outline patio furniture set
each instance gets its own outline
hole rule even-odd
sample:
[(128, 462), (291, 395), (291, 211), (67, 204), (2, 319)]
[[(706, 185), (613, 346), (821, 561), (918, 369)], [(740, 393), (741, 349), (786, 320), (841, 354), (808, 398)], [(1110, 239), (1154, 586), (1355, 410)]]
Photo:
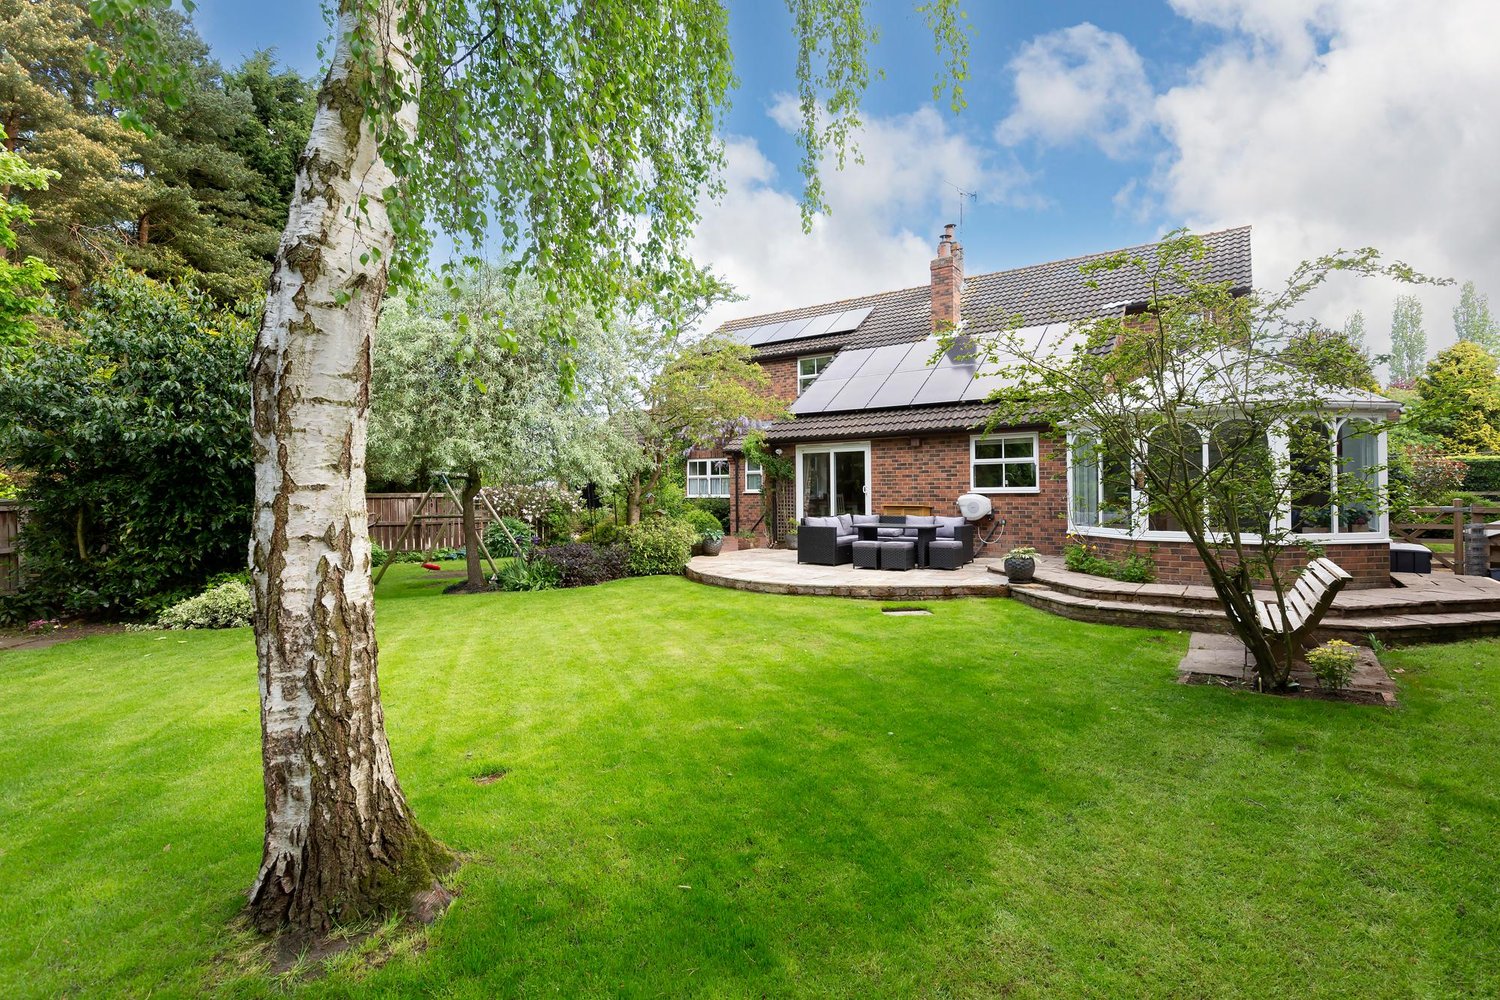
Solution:
[(918, 568), (957, 570), (974, 559), (974, 527), (965, 518), (927, 515), (842, 515), (802, 518), (798, 532), (798, 562), (826, 566), (850, 564), (855, 568), (903, 571)]

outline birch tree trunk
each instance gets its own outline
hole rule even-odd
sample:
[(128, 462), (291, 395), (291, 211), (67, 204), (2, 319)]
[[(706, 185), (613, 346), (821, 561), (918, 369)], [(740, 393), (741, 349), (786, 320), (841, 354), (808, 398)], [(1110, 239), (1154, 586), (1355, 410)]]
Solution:
[[(274, 267), (265, 313), (251, 364), (256, 489), (251, 554), (260, 685), (266, 818), (262, 864), (249, 896), (249, 912), (260, 929), (313, 935), (360, 916), (406, 909), (413, 892), (428, 888), (448, 856), (415, 822), (394, 773), (379, 694), (364, 469), (372, 344), (394, 235), (381, 195), (395, 178), (381, 159), (356, 84), (372, 61), (400, 74), (410, 69), (399, 26), (400, 0), (382, 0), (373, 14), (379, 53), (356, 64), (348, 43), (358, 4), (340, 3), (337, 52), (320, 92), (311, 136), (300, 162), (287, 226)], [(411, 128), (416, 110), (407, 107), (401, 127)]]

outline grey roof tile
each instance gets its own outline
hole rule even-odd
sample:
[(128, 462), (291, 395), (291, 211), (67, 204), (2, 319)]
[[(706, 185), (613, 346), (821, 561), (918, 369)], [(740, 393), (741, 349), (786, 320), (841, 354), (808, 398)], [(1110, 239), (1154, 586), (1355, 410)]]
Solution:
[(895, 435), (972, 430), (981, 428), (994, 410), (993, 405), (986, 403), (963, 403), (934, 406), (913, 406), (815, 415), (777, 422), (766, 431), (767, 440), (788, 443), (839, 438), (891, 436)]
[[(1001, 328), (1019, 316), (1022, 326), (1066, 322), (1096, 314), (1102, 306), (1144, 301), (1147, 294), (1144, 278), (1134, 269), (1103, 271), (1086, 278), (1079, 272), (1082, 265), (1121, 251), (1109, 251), (1014, 269), (966, 276), (961, 310), (969, 329), (978, 334)], [(754, 353), (760, 359), (836, 351), (844, 347), (875, 347), (920, 340), (931, 334), (930, 287), (925, 285), (733, 320), (718, 328), (724, 333), (768, 323), (824, 315), (837, 311), (871, 307), (871, 313), (856, 331), (765, 345)], [(1251, 228), (1246, 226), (1203, 235), (1210, 254), (1205, 266), (1206, 279), (1229, 282), (1236, 291), (1251, 288)], [(1132, 255), (1149, 257), (1155, 243), (1125, 249)], [(1085, 284), (1091, 279), (1098, 288)]]

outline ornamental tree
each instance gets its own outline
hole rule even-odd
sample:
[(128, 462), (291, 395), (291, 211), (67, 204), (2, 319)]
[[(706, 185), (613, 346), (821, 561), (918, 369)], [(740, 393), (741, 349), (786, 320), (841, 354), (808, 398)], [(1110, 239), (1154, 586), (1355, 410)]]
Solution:
[(1415, 428), (1434, 439), (1451, 454), (1500, 453), (1500, 379), (1497, 375), (1497, 359), (1475, 341), (1461, 341), (1435, 356), (1416, 383), (1418, 398), (1412, 409), (1410, 419)]
[[(433, 472), (449, 472), (462, 504), (469, 589), (487, 589), (473, 506), (484, 485), (594, 482), (611, 489), (634, 454), (634, 442), (622, 426), (608, 417), (611, 388), (607, 374), (593, 369), (618, 354), (617, 343), (629, 334), (614, 324), (602, 324), (591, 314), (563, 315), (560, 323), (572, 349), (546, 332), (559, 319), (534, 280), (509, 278), (501, 268), (487, 267), (461, 273), (449, 291), (397, 298), (384, 306), (374, 355), (368, 461), (371, 474), (384, 480), (426, 481)], [(588, 394), (570, 392), (565, 378), (569, 375), (591, 387)]]
[[(458, 0), (338, 0), (331, 66), (319, 91), (311, 136), (302, 156), (251, 367), (256, 494), (251, 556), (261, 688), (266, 823), (261, 868), (250, 893), (250, 915), (262, 929), (325, 932), (335, 922), (403, 907), (452, 857), (417, 825), (394, 773), (379, 696), (364, 487), (372, 340), (388, 285), (419, 275), (434, 227), (490, 249), (536, 279), (548, 303), (607, 316), (660, 293), (693, 273), (682, 249), (697, 219), (697, 199), (713, 189), (723, 157), (717, 131), (734, 76), (723, 0), (599, 0), (563, 7), (542, 3), (475, 4)], [(848, 152), (868, 74), (866, 53), (874, 35), (857, 0), (788, 0), (797, 40), (806, 223), (820, 203), (814, 172), (822, 151)], [(121, 38), (106, 86), (109, 96), (133, 100), (143, 93), (181, 88), (181, 74), (165, 62), (151, 15), (171, 0), (92, 0), (92, 10)], [(965, 47), (954, 0), (931, 0), (921, 6), (951, 64), (946, 82), (957, 105)]]
[(1072, 323), (1065, 337), (1043, 337), (1015, 328), (990, 336), (948, 334), (949, 349), (973, 352), (1006, 375), (991, 425), (1048, 422), (1069, 429), (1074, 514), (1099, 527), (1182, 531), (1198, 553), (1235, 633), (1252, 654), (1260, 684), (1267, 689), (1284, 688), (1298, 651), (1289, 637), (1267, 632), (1256, 613), (1254, 587), (1263, 581), (1285, 613), (1296, 569), (1311, 549), (1307, 536), (1379, 523), (1378, 424), (1337, 420), (1340, 399), (1377, 400), (1370, 394), (1344, 388), (1348, 353), (1344, 339), (1311, 335), (1319, 325), (1292, 317), (1308, 293), (1337, 271), (1425, 281), (1403, 264), (1382, 264), (1376, 251), (1341, 252), (1302, 264), (1276, 294), (1235, 295), (1228, 283), (1207, 280), (1207, 248), (1199, 238), (1178, 230), (1145, 257), (1123, 252), (1085, 266), (1088, 274), (1131, 268), (1141, 274), (1149, 291), (1145, 301), (1124, 312)]

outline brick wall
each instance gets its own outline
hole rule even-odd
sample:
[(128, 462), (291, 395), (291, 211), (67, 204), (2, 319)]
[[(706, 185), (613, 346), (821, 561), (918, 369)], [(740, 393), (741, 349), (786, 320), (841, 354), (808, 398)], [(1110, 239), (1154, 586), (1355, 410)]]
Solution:
[[(884, 504), (927, 504), (939, 515), (957, 515), (956, 497), (971, 490), (970, 435), (965, 433), (872, 440), (871, 510), (878, 513)], [(997, 546), (1031, 545), (1046, 553), (1060, 553), (1066, 531), (1066, 465), (1058, 440), (1040, 437), (1039, 460), (1039, 492), (986, 494), (994, 506), (995, 516), (1006, 519), (1006, 528)], [(989, 520), (980, 525), (982, 531), (989, 531)]]
[[(1187, 542), (1142, 541), (1094, 536), (1088, 536), (1088, 542), (1096, 546), (1101, 556), (1117, 560), (1132, 552), (1149, 555), (1156, 564), (1158, 583), (1209, 585), (1207, 572), (1192, 545)], [(1366, 589), (1390, 586), (1389, 557), (1389, 541), (1367, 543), (1337, 544), (1325, 546), (1326, 556), (1354, 577), (1347, 589)], [(1305, 565), (1311, 558), (1303, 549), (1285, 551), (1277, 562), (1287, 572)]]
[(773, 393), (778, 397), (789, 402), (795, 400), (798, 395), (797, 387), (798, 373), (798, 359), (793, 357), (767, 360), (758, 362), (770, 377)]

